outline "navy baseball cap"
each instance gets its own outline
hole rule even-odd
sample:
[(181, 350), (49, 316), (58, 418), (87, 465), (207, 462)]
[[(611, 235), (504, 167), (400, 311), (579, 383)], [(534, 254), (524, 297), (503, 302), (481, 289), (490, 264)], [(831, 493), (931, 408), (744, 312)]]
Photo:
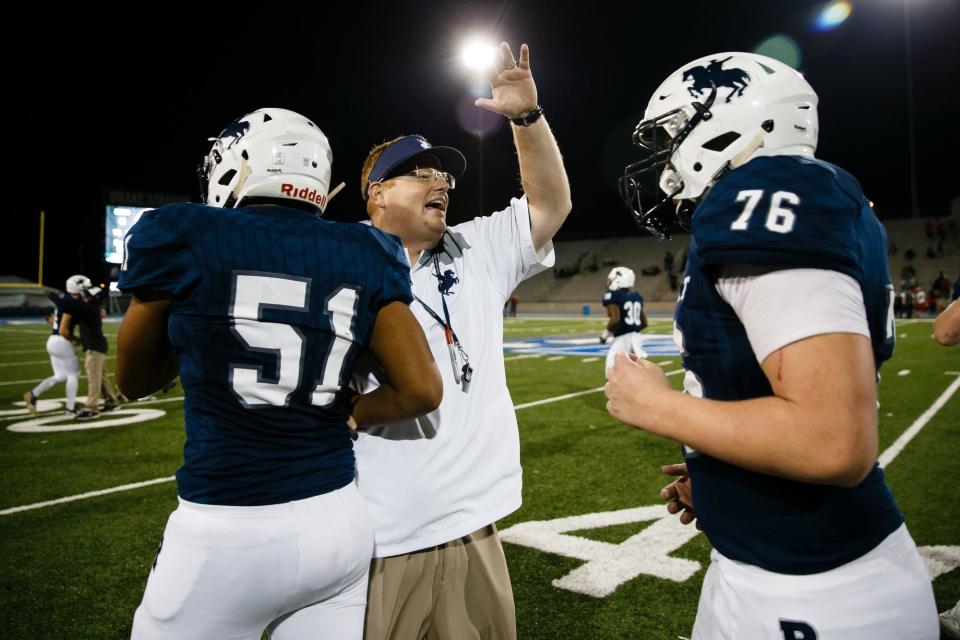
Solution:
[(433, 146), (422, 136), (410, 135), (399, 139), (384, 150), (369, 174), (363, 197), (367, 199), (370, 185), (389, 177), (392, 171), (408, 161), (420, 155), (435, 157), (440, 165), (440, 169), (458, 178), (462, 176), (466, 167), (466, 161), (464, 155), (458, 150), (451, 147)]

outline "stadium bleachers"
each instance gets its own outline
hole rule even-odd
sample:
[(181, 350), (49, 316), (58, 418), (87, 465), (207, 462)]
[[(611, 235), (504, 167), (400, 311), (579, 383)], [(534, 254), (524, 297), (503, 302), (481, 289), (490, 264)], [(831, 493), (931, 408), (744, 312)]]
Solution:
[[(580, 272), (568, 277), (556, 277), (553, 271), (546, 271), (523, 282), (516, 290), (521, 312), (579, 312), (588, 304), (592, 314), (604, 313), (599, 301), (606, 288), (606, 276), (614, 266), (622, 265), (633, 269), (637, 275), (636, 288), (644, 297), (649, 311), (671, 311), (677, 294), (670, 287), (663, 265), (664, 253), (669, 250), (675, 255), (675, 270), (679, 278), (682, 256), (689, 242), (689, 234), (677, 234), (670, 241), (659, 242), (651, 236), (636, 236), (555, 242), (556, 256), (556, 269), (570, 268), (579, 264)], [(884, 221), (889, 237), (898, 250), (890, 258), (890, 270), (894, 286), (899, 288), (901, 270), (908, 261), (903, 257), (908, 249), (913, 249), (915, 256), (909, 263), (914, 267), (918, 284), (927, 290), (942, 269), (952, 283), (960, 271), (960, 239), (955, 235), (948, 237), (943, 246), (943, 255), (932, 258), (926, 257), (927, 247), (937, 250), (938, 240), (927, 238), (926, 219), (895, 219)], [(657, 275), (643, 276), (641, 269), (655, 265), (661, 270)], [(597, 270), (590, 270), (594, 263)]]

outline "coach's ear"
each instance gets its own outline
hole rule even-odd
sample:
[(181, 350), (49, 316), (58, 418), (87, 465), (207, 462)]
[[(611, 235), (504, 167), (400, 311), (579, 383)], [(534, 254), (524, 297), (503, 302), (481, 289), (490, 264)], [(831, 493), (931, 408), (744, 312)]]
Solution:
[(368, 188), (368, 198), (366, 204), (366, 212), (371, 222), (374, 226), (379, 227), (379, 223), (383, 212), (386, 206), (385, 199), (385, 190), (387, 187), (383, 182), (377, 182), (371, 184)]
[(381, 182), (376, 182), (369, 185), (368, 192), (368, 202), (373, 204), (374, 206), (381, 207), (384, 205), (384, 195), (385, 185)]

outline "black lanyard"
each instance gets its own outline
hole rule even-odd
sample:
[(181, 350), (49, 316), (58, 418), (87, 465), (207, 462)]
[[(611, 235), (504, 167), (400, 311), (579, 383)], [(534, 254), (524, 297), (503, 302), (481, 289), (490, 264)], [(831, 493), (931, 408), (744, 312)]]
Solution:
[[(413, 294), (414, 299), (419, 303), (443, 329), (454, 377), (456, 383), (461, 384), (464, 392), (468, 390), (472, 376), (473, 370), (469, 363), (469, 358), (452, 327), (450, 316), (445, 300), (445, 293), (443, 289), (443, 277), (440, 271), (438, 255), (435, 251), (432, 255), (434, 264), (435, 276), (438, 280), (438, 289), (440, 293), (444, 315), (444, 319), (428, 305), (417, 295)], [(461, 367), (458, 361), (458, 354), (463, 363)]]

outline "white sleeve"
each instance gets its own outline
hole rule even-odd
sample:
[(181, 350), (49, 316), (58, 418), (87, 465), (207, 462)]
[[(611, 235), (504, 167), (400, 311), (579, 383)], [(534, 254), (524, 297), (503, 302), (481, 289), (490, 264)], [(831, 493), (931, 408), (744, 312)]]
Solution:
[(725, 268), (716, 286), (721, 296), (734, 310), (744, 327), (758, 363), (762, 363), (771, 353), (789, 344), (812, 336), (830, 333), (854, 333), (870, 337), (862, 292), (856, 279), (836, 271), (819, 269), (794, 269), (772, 270), (768, 268), (732, 265)]
[(477, 217), (472, 221), (483, 245), (483, 256), (489, 274), (506, 298), (520, 282), (554, 265), (556, 255), (551, 241), (538, 252), (534, 246), (531, 233), (531, 225), (527, 197), (512, 198), (508, 207), (489, 216)]

